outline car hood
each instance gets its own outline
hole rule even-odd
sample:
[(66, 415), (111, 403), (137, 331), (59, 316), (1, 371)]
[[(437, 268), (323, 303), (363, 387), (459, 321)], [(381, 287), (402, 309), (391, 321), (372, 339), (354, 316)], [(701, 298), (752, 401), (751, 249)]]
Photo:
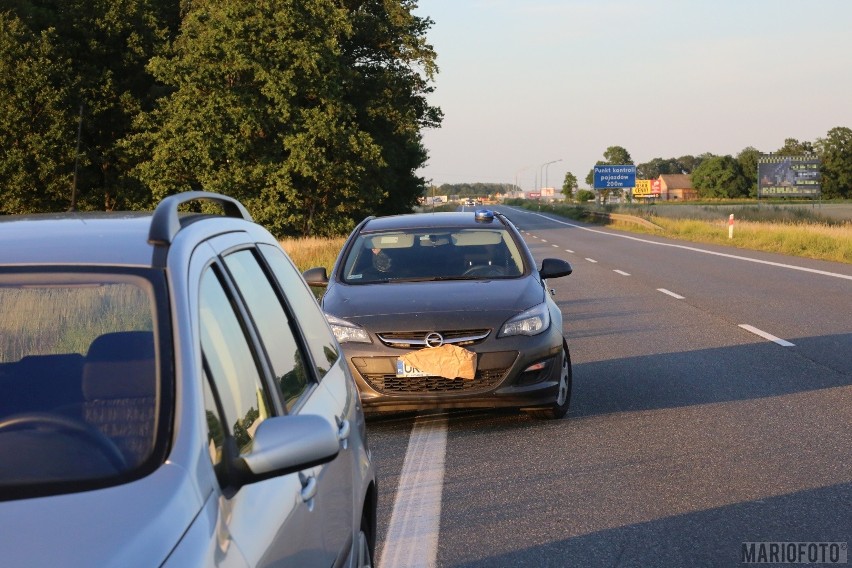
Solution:
[(118, 567), (137, 566), (159, 567), (176, 545), (200, 509), (202, 502), (197, 489), (181, 467), (166, 464), (147, 477), (119, 486), (77, 493), (4, 502), (0, 503), (0, 548), (3, 552), (2, 565), (7, 566)]
[[(340, 284), (330, 287), (323, 301), (323, 308), (328, 313), (362, 325), (368, 325), (368, 321), (381, 318), (386, 329), (415, 327), (424, 329), (447, 327), (448, 318), (465, 320), (463, 325), (478, 326), (504, 320), (544, 301), (544, 291), (540, 283), (531, 276), (517, 279), (384, 283), (357, 285)], [(392, 325), (395, 320), (400, 325)]]

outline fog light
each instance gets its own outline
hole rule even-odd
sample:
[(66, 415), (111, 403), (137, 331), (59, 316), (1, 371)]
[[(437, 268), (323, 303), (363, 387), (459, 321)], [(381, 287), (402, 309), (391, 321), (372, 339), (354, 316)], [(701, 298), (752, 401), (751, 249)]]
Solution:
[(531, 364), (520, 373), (515, 384), (518, 386), (524, 386), (534, 384), (541, 382), (547, 378), (549, 374), (551, 361), (554, 359), (549, 359)]
[(533, 364), (528, 367), (523, 371), (524, 373), (536, 371), (540, 371), (546, 367), (546, 363), (542, 361), (543, 362), (538, 362)]

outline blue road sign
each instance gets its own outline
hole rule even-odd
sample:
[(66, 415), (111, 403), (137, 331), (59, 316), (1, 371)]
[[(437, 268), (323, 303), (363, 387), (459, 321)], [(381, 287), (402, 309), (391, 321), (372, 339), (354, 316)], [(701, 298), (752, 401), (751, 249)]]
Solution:
[(632, 165), (596, 165), (594, 168), (594, 189), (616, 189), (633, 188), (636, 184), (636, 166)]

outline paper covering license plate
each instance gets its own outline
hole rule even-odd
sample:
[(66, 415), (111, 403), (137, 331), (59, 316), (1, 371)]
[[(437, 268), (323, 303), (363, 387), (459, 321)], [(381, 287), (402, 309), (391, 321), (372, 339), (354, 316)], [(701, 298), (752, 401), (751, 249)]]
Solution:
[(430, 375), (422, 371), (405, 363), (402, 359), (398, 359), (396, 366), (396, 377), (425, 377)]

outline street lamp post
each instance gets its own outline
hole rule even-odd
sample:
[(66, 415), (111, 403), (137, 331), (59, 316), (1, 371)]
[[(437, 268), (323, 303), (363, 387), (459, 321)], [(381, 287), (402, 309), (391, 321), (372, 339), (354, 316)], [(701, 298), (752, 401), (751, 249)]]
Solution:
[(545, 164), (545, 188), (547, 185), (547, 174), (549, 165), (557, 162), (562, 161), (562, 159), (559, 159), (552, 161)]

